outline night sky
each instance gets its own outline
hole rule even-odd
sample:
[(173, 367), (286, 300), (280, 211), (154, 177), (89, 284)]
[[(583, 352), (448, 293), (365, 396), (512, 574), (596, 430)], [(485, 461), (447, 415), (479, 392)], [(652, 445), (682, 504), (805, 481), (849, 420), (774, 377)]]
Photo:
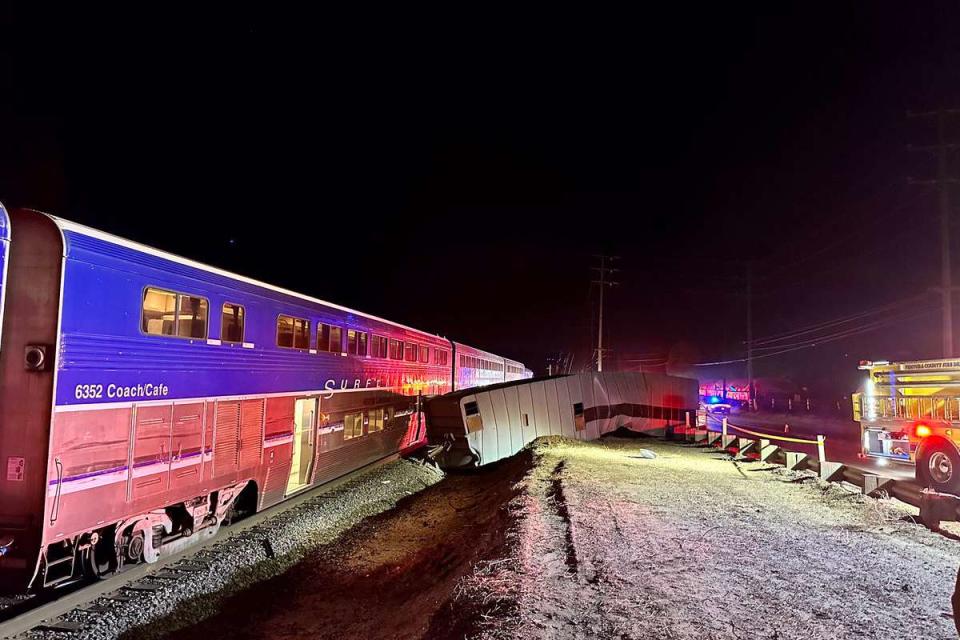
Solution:
[[(960, 6), (955, 2), (851, 2), (701, 6), (697, 3), (628, 12), (473, 8), (454, 13), (422, 9), (297, 12), (263, 4), (202, 9), (162, 5), (70, 13), (49, 6), (5, 7), (0, 72), (0, 199), (9, 207), (35, 207), (182, 255), (457, 339), (522, 361), (539, 373), (549, 352), (573, 351), (575, 369), (588, 364), (598, 290), (590, 286), (593, 253), (619, 254), (618, 288), (608, 291), (607, 322), (614, 366), (737, 359), (743, 356), (746, 263), (753, 263), (755, 336), (760, 338), (919, 296), (913, 303), (842, 326), (854, 328), (913, 309), (926, 314), (847, 339), (756, 361), (759, 376), (784, 376), (825, 388), (854, 381), (859, 358), (939, 357), (939, 318), (930, 289), (939, 279), (938, 201), (932, 187), (909, 185), (906, 177), (932, 177), (932, 157), (907, 151), (906, 145), (932, 143), (933, 122), (906, 118), (907, 111), (960, 106)], [(741, 363), (715, 370), (743, 374)], [(960, 119), (949, 133), (960, 142)]]

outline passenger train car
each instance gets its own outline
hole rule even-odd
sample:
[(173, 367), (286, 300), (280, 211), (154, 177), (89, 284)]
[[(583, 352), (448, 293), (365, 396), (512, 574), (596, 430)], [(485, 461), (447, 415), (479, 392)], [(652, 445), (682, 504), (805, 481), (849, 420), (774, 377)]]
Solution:
[(427, 440), (418, 397), (531, 376), (522, 364), (406, 326), (239, 276), (35, 211), (7, 211), (0, 205), (0, 564), (0, 591), (48, 588), (84, 575), (101, 576), (127, 563), (150, 562), (214, 534), (224, 521), (261, 509), (389, 455), (414, 450)]

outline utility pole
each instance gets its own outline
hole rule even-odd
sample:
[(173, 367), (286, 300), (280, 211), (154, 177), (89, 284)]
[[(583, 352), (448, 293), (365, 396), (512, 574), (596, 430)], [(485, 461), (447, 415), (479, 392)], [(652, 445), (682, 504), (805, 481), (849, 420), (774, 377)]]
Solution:
[(604, 350), (603, 343), (603, 329), (604, 291), (606, 287), (611, 287), (616, 286), (620, 283), (609, 280), (606, 276), (620, 270), (606, 266), (608, 261), (612, 262), (619, 259), (620, 256), (595, 255), (600, 261), (600, 267), (592, 267), (592, 269), (599, 272), (599, 280), (593, 280), (592, 282), (600, 286), (598, 329), (598, 335), (596, 353), (597, 371), (602, 373), (602, 367)]
[(948, 176), (948, 153), (960, 147), (957, 143), (946, 143), (946, 121), (948, 116), (960, 114), (960, 109), (940, 109), (935, 111), (907, 114), (909, 118), (921, 117), (926, 118), (937, 117), (937, 144), (926, 146), (909, 146), (909, 150), (932, 152), (937, 153), (938, 163), (937, 179), (931, 180), (909, 180), (913, 184), (934, 184), (938, 186), (941, 241), (941, 283), (940, 290), (942, 297), (942, 324), (943, 358), (950, 358), (954, 356), (952, 286), (952, 271), (950, 229), (951, 224), (949, 184), (958, 182)]
[(752, 265), (749, 261), (746, 266), (746, 360), (749, 402), (753, 401), (753, 355), (752, 332)]

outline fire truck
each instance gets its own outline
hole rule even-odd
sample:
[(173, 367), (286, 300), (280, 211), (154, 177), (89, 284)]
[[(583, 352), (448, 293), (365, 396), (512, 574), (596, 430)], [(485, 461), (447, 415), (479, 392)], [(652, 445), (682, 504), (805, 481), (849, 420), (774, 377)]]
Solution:
[(864, 456), (898, 463), (915, 465), (918, 484), (938, 492), (960, 495), (960, 359), (943, 359), (894, 363), (885, 361), (861, 361), (859, 369), (869, 372), (862, 392), (853, 394), (853, 418), (861, 425), (861, 449)]

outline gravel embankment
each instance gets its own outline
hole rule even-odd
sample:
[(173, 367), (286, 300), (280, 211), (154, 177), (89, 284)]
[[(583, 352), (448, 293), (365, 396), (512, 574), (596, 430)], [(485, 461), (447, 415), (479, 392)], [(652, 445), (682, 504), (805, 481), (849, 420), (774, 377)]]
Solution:
[[(717, 451), (649, 440), (610, 440), (592, 443), (561, 442), (536, 444), (537, 461), (522, 495), (512, 560), (487, 576), (474, 576), (475, 599), (511, 604), (512, 617), (491, 617), (481, 631), (487, 638), (607, 638), (712, 640), (750, 638), (892, 639), (896, 638), (957, 639), (949, 605), (960, 562), (960, 543), (912, 523), (912, 508), (895, 501), (871, 499), (818, 479), (767, 465), (736, 463)], [(653, 449), (657, 459), (642, 459), (640, 448)]]
[[(91, 604), (106, 606), (106, 611), (93, 613), (78, 609), (66, 615), (63, 619), (84, 622), (84, 629), (76, 633), (54, 633), (32, 632), (24, 636), (31, 639), (96, 640), (121, 637), (142, 638), (155, 637), (196, 622), (216, 613), (223, 599), (254, 584), (279, 574), (300, 561), (307, 553), (332, 540), (364, 519), (391, 509), (402, 499), (436, 483), (442, 476), (432, 468), (413, 461), (399, 460), (377, 468), (333, 490), (321, 494), (250, 529), (231, 536), (194, 554), (187, 553), (181, 562), (167, 567), (162, 573), (171, 576), (144, 580), (162, 586), (157, 592), (137, 592), (128, 603), (100, 599)], [(206, 565), (203, 571), (177, 571), (177, 564)], [(162, 628), (151, 623), (165, 616)], [(267, 546), (272, 548), (274, 558), (268, 557)], [(176, 610), (176, 616), (167, 615)]]

